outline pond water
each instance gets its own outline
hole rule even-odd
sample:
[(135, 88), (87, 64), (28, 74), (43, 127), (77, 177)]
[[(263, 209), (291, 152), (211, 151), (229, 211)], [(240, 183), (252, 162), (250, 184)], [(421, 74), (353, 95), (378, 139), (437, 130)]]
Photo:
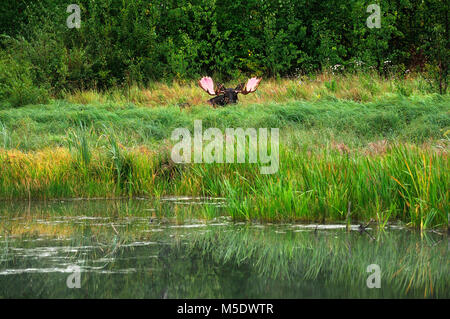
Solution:
[[(449, 284), (448, 235), (442, 231), (415, 232), (393, 224), (383, 230), (369, 227), (362, 232), (357, 224), (348, 229), (343, 225), (247, 223), (233, 221), (226, 217), (225, 199), (172, 197), (156, 201), (145, 199), (121, 200), (79, 200), (26, 203), (0, 203), (0, 298), (425, 298), (450, 298)], [(368, 288), (378, 283), (380, 288)]]

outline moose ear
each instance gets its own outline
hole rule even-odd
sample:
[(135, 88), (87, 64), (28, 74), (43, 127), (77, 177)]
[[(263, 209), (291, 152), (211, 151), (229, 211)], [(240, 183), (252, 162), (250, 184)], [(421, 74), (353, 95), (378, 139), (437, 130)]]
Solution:
[(243, 88), (244, 88), (245, 83), (244, 85), (244, 83), (241, 83), (237, 85), (235, 89), (234, 89), (236, 93), (241, 93)]
[(240, 91), (240, 93), (245, 95), (251, 93), (255, 92), (262, 78), (258, 78), (254, 77), (250, 79), (249, 79), (246, 84), (243, 90)]
[(225, 87), (223, 84), (219, 83), (217, 86), (216, 90), (215, 91), (216, 95), (218, 95), (225, 92), (226, 88)]
[(199, 80), (199, 86), (209, 94), (212, 95), (216, 95), (214, 89), (214, 83), (211, 77), (204, 77)]

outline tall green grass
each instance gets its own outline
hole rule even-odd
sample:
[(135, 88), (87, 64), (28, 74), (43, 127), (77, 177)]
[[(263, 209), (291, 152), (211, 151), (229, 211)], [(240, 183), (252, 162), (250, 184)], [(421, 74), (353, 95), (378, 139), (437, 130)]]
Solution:
[(4, 149), (8, 149), (11, 145), (11, 138), (10, 133), (7, 127), (0, 121), (0, 146)]
[[(227, 213), (236, 220), (287, 221), (312, 221), (327, 222), (347, 219), (349, 202), (351, 206), (350, 216), (355, 221), (374, 219), (384, 224), (389, 220), (401, 220), (417, 228), (446, 227), (449, 207), (449, 175), (447, 155), (432, 148), (399, 144), (386, 148), (383, 153), (368, 155), (367, 149), (353, 149), (344, 154), (338, 149), (308, 146), (282, 146), (280, 150), (280, 170), (272, 175), (260, 175), (259, 164), (174, 164), (169, 157), (170, 147), (151, 151), (145, 148), (121, 149), (112, 138), (110, 149), (92, 151), (93, 155), (88, 165), (79, 157), (64, 149), (24, 153), (13, 151), (2, 152), (0, 159), (1, 174), (0, 179), (0, 199), (45, 199), (63, 197), (131, 196), (136, 195), (155, 197), (166, 195), (181, 195), (226, 197), (228, 207)], [(82, 165), (85, 169), (76, 169)]]

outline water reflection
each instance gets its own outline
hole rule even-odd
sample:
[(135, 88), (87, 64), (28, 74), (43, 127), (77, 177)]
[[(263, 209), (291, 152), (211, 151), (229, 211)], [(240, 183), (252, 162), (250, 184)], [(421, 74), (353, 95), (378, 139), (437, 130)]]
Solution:
[[(0, 204), (0, 297), (49, 298), (269, 298), (386, 298), (431, 297), (446, 298), (450, 297), (449, 286), (448, 235), (432, 232), (419, 234), (400, 227), (394, 227), (385, 231), (370, 229), (368, 234), (358, 231), (358, 225), (351, 225), (349, 232), (344, 225), (286, 224), (257, 224), (235, 223), (223, 215), (223, 207), (213, 204), (215, 217), (204, 220), (198, 207), (224, 201), (221, 199), (188, 198), (171, 198), (157, 201), (143, 200), (101, 201), (72, 201), (26, 204)], [(370, 289), (366, 287), (367, 267), (371, 264), (379, 264), (382, 272), (381, 289)], [(81, 288), (68, 289), (66, 279), (73, 271), (70, 266), (80, 266)]]

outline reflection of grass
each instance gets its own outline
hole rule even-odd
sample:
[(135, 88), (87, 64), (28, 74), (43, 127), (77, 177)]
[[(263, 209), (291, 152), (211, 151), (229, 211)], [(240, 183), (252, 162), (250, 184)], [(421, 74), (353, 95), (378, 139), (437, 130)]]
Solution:
[[(66, 238), (71, 237), (78, 238), (78, 235), (101, 240), (107, 240), (111, 237), (118, 236), (123, 240), (144, 240), (149, 238), (150, 233), (142, 232), (150, 227), (165, 226), (169, 224), (182, 224), (194, 217), (198, 218), (213, 219), (223, 214), (223, 208), (219, 208), (214, 204), (223, 202), (223, 200), (205, 199), (194, 199), (162, 201), (157, 199), (151, 200), (133, 200), (123, 199), (121, 200), (71, 200), (44, 202), (15, 202), (3, 203), (0, 207), (0, 215), (2, 219), (0, 226), (0, 235), (28, 237), (44, 236)], [(205, 215), (203, 208), (210, 209), (209, 214)], [(126, 227), (116, 226), (126, 223)]]
[(71, 227), (63, 225), (50, 225), (31, 223), (24, 223), (26, 224), (15, 225), (7, 230), (9, 236), (28, 236), (32, 237), (39, 236), (64, 237), (68, 237), (73, 235), (74, 229)]
[[(374, 298), (432, 297), (449, 298), (449, 266), (446, 237), (426, 232), (420, 234), (404, 230), (379, 231), (369, 230), (374, 239), (364, 233), (340, 231), (307, 230), (291, 225), (241, 225), (209, 226), (198, 228), (178, 228), (173, 222), (160, 224), (169, 211), (174, 214), (175, 207), (189, 216), (188, 205), (159, 204), (153, 201), (78, 201), (67, 203), (8, 204), (0, 210), (5, 231), (1, 233), (0, 252), (3, 256), (0, 268), (9, 269), (62, 267), (50, 257), (32, 258), (13, 257), (24, 248), (35, 254), (62, 247), (58, 256), (63, 269), (69, 263), (113, 272), (129, 269), (137, 271), (126, 275), (119, 272), (114, 276), (89, 273), (82, 273), (82, 289), (75, 292), (68, 290), (64, 284), (67, 274), (42, 274), (15, 276), (0, 276), (0, 287), (8, 287), (7, 291), (0, 290), (0, 296), (42, 296), (61, 297), (79, 293), (85, 297), (140, 297), (161, 298), (161, 292), (169, 287), (169, 298), (260, 297), (285, 297), (296, 298), (300, 292), (307, 298), (325, 296), (331, 297)], [(381, 266), (381, 289), (366, 288), (367, 268), (371, 263)], [(35, 232), (7, 235), (7, 229), (19, 229), (25, 226)], [(128, 246), (137, 242), (153, 242), (147, 246)], [(71, 239), (68, 241), (48, 241), (53, 237)], [(149, 225), (150, 215), (156, 218), (155, 224)], [(310, 286), (317, 288), (311, 291), (303, 291)], [(194, 205), (200, 212), (202, 207)], [(145, 211), (150, 206), (152, 211)]]
[[(418, 296), (428, 297), (433, 296), (448, 296), (449, 277), (446, 241), (438, 241), (428, 238), (429, 243), (420, 239), (418, 235), (402, 232), (392, 233), (379, 233), (376, 241), (369, 241), (369, 237), (361, 239), (359, 234), (349, 234), (339, 233), (339, 237), (327, 232), (316, 234), (310, 232), (290, 233), (281, 235), (269, 230), (257, 230), (249, 228), (242, 228), (232, 231), (215, 231), (193, 236), (184, 249), (196, 254), (211, 258), (219, 264), (225, 263), (229, 265), (244, 264), (251, 267), (250, 271), (262, 277), (287, 279), (292, 281), (313, 280), (324, 281), (330, 284), (350, 288), (363, 287), (369, 274), (365, 271), (369, 264), (374, 263), (380, 265), (382, 272), (382, 288), (386, 287), (397, 292), (397, 297), (413, 292)], [(355, 291), (355, 297), (359, 297)]]

